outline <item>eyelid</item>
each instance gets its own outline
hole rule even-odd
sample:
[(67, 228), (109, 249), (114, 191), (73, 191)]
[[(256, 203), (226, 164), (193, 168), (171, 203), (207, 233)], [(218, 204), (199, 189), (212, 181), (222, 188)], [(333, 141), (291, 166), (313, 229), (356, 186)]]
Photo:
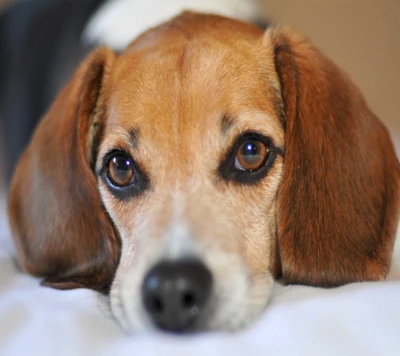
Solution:
[(134, 154), (135, 150), (128, 144), (122, 141), (118, 141), (114, 140), (113, 142), (108, 142), (102, 143), (97, 156), (95, 164), (95, 170), (96, 174), (100, 172), (105, 162), (105, 159), (111, 155), (111, 154), (120, 152), (127, 155), (134, 160)]
[(275, 147), (273, 140), (269, 137), (259, 133), (258, 132), (248, 131), (236, 137), (231, 146), (231, 150), (234, 149), (238, 149), (242, 143), (243, 143), (249, 140), (254, 140), (259, 141), (263, 143), (268, 147)]

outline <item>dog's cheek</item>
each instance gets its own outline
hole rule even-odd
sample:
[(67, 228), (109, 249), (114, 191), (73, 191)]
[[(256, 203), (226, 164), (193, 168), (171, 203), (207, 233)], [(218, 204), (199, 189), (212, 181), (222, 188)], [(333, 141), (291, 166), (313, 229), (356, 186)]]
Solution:
[(155, 241), (148, 238), (148, 220), (143, 218), (136, 222), (134, 231), (128, 231), (128, 236), (121, 236), (123, 242), (120, 263), (111, 290), (111, 305), (112, 311), (115, 317), (124, 330), (129, 333), (133, 332), (138, 332), (151, 330), (152, 326), (144, 310), (141, 293), (141, 287), (142, 281), (151, 261), (155, 259), (151, 252), (156, 251)]
[(241, 203), (242, 207), (242, 214), (239, 215), (241, 230), (241, 236), (239, 236), (241, 244), (239, 252), (247, 265), (251, 274), (255, 275), (268, 273), (271, 261), (274, 255), (276, 235), (276, 217), (277, 205), (275, 197), (276, 195), (276, 190), (271, 190), (269, 184), (265, 187), (261, 187), (253, 192)]
[(122, 273), (124, 271), (129, 267), (135, 255), (136, 247), (136, 243), (142, 230), (141, 221), (143, 221), (144, 212), (146, 211), (146, 201), (122, 201), (113, 196), (108, 190), (102, 182), (100, 182), (99, 187), (101, 198), (106, 210), (118, 232), (121, 242), (121, 253), (118, 270)]
[[(131, 285), (136, 283), (132, 279), (132, 273), (130, 271), (137, 258), (138, 248), (137, 240), (144, 240), (146, 221), (144, 218), (145, 202), (121, 202), (111, 195), (105, 186), (100, 183), (99, 190), (104, 205), (119, 234), (121, 241), (121, 254), (117, 270), (111, 287), (110, 296), (110, 302), (112, 313), (116, 320), (125, 331), (129, 332), (133, 331), (132, 322), (130, 315), (130, 309), (140, 309), (140, 307), (133, 307), (127, 300), (132, 299), (132, 303), (136, 301), (141, 302), (139, 282), (134, 289)], [(143, 322), (136, 322), (136, 329), (138, 329), (138, 325), (143, 327)]]
[(243, 250), (243, 258), (246, 262), (250, 270), (253, 275), (268, 273), (271, 261), (274, 255), (276, 227), (276, 203), (272, 203), (268, 208), (268, 210), (263, 212), (263, 215), (255, 225), (248, 229), (246, 236), (244, 236), (244, 242), (245, 246)]
[(254, 207), (249, 213), (253, 215), (253, 219), (255, 227), (252, 231), (254, 235), (248, 235), (246, 241), (248, 254), (246, 258), (254, 274), (259, 274), (270, 273), (271, 269), (271, 265), (275, 265), (277, 232), (277, 202), (278, 190), (281, 182), (283, 169), (283, 160), (278, 158), (268, 177), (255, 193), (254, 203)]

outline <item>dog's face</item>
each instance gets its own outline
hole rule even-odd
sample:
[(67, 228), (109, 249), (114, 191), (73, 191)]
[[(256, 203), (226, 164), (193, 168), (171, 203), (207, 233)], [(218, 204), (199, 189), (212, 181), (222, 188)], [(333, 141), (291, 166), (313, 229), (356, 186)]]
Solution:
[[(290, 283), (333, 286), (355, 281), (384, 279), (388, 271), (398, 216), (399, 200), (399, 165), (386, 131), (368, 109), (359, 93), (346, 76), (303, 38), (283, 30), (270, 30), (265, 34), (252, 26), (215, 16), (186, 14), (143, 35), (118, 56), (106, 49), (96, 52), (83, 64), (40, 125), (16, 172), (10, 195), (10, 220), (22, 264), (28, 272), (46, 277), (45, 284), (64, 289), (82, 286), (110, 292), (112, 310), (119, 323), (128, 331), (159, 328), (173, 331), (232, 330), (245, 326), (260, 315), (268, 301), (274, 278)], [(49, 149), (54, 149), (55, 155), (48, 156)], [(28, 171), (33, 179), (25, 179)], [(52, 238), (56, 232), (62, 239)]]
[[(122, 242), (122, 254), (111, 292), (111, 302), (115, 313), (128, 329), (152, 325), (142, 303), (142, 285), (146, 275), (153, 266), (164, 261), (178, 262), (197, 258), (211, 273), (212, 287), (204, 310), (198, 324), (199, 328), (235, 328), (245, 325), (261, 312), (269, 297), (273, 280), (269, 268), (273, 255), (276, 233), (276, 197), (282, 174), (283, 164), (284, 131), (277, 103), (281, 102), (278, 79), (272, 61), (259, 45), (236, 46), (224, 44), (209, 36), (197, 41), (189, 41), (179, 37), (169, 40), (168, 44), (144, 50), (135, 50), (135, 46), (141, 48), (143, 43), (134, 44), (127, 55), (116, 60), (111, 81), (114, 89), (110, 97), (103, 139), (99, 147), (96, 168), (99, 178), (99, 190), (105, 206), (119, 232)], [(245, 60), (251, 55), (252, 61)], [(193, 293), (189, 290), (181, 293)]]

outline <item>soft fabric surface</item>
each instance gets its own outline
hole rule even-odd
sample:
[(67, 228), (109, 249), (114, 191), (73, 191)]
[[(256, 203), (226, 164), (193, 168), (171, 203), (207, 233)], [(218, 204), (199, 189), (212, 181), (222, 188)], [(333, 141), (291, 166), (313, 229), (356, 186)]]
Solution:
[(325, 355), (400, 355), (400, 281), (355, 284), (335, 289), (328, 290), (296, 286), (286, 287), (276, 286), (273, 300), (260, 320), (246, 331), (234, 334), (212, 333), (189, 337), (156, 334), (138, 335), (131, 337), (124, 334), (110, 317), (105, 303), (97, 294), (87, 290), (59, 291), (39, 286), (39, 281), (20, 272), (13, 261), (15, 254), (6, 222), (4, 204), (0, 210), (0, 355), (148, 355), (202, 355)]

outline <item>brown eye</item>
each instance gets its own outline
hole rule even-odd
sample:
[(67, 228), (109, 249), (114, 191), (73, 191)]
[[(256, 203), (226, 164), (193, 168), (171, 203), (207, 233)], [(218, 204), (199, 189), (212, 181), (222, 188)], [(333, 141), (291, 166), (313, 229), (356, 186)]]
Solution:
[(110, 180), (114, 185), (119, 186), (125, 186), (129, 184), (134, 177), (134, 172), (132, 160), (126, 155), (121, 153), (119, 153), (112, 156), (109, 161), (108, 166), (108, 176)]
[(254, 139), (250, 139), (243, 142), (239, 147), (236, 154), (235, 163), (235, 167), (243, 171), (254, 171), (260, 168), (265, 163), (269, 153), (268, 147), (262, 142)]

